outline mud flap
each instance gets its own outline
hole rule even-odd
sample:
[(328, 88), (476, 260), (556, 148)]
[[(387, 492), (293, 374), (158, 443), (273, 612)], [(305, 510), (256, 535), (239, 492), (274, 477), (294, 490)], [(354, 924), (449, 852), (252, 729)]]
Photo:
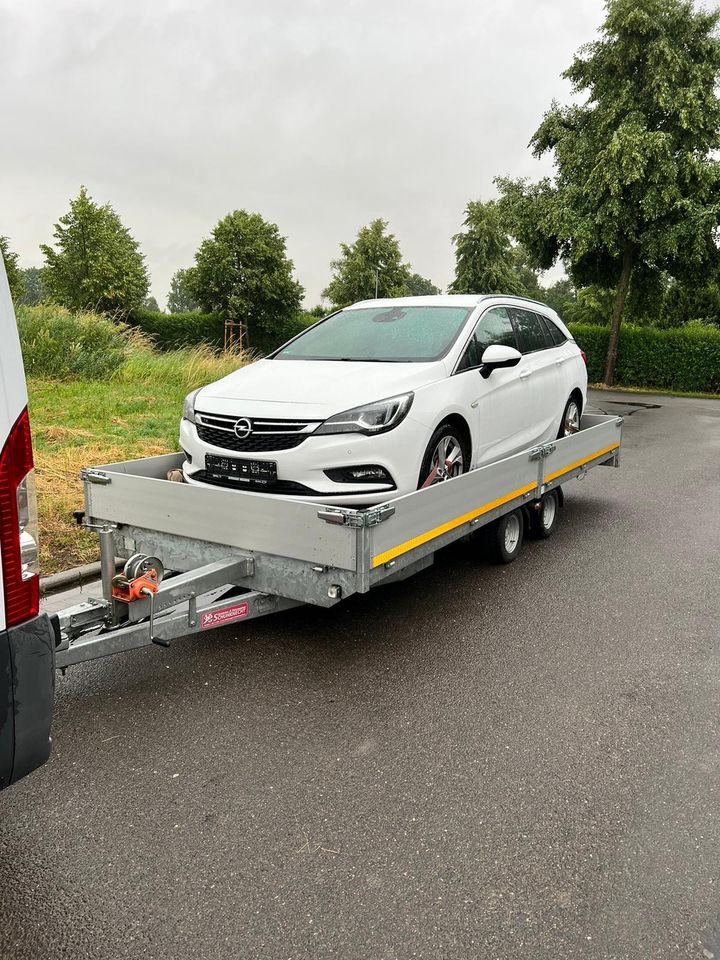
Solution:
[(18, 780), (45, 762), (50, 755), (50, 735), (54, 698), (55, 658), (55, 639), (49, 618), (43, 614), (16, 627), (0, 632), (0, 789)]

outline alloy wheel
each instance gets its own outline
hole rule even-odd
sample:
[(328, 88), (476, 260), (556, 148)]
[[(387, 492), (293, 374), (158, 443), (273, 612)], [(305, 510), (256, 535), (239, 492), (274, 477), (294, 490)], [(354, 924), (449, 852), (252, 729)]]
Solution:
[(446, 480), (451, 479), (462, 474), (464, 470), (464, 460), (462, 448), (457, 438), (451, 435), (446, 435), (440, 439), (433, 452), (430, 462), (430, 471), (422, 487), (424, 488)]

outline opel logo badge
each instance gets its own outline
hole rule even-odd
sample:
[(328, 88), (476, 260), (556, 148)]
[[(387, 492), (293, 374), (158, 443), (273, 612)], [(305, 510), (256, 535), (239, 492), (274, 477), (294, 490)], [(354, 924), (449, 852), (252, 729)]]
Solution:
[(234, 428), (234, 433), (238, 439), (246, 439), (252, 432), (252, 424), (250, 420), (246, 418), (241, 418), (236, 421)]

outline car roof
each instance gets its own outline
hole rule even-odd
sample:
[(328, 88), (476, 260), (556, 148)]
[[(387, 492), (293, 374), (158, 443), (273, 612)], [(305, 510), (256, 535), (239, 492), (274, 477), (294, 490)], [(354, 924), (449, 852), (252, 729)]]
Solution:
[(552, 308), (540, 301), (515, 295), (493, 294), (441, 294), (442, 295), (413, 296), (393, 298), (385, 298), (371, 299), (357, 302), (344, 309), (349, 309), (386, 306), (390, 307), (395, 306), (425, 305), (430, 306), (456, 306), (470, 308), (475, 307), (486, 301), (499, 300), (506, 302), (516, 302), (520, 304), (532, 304), (552, 313)]

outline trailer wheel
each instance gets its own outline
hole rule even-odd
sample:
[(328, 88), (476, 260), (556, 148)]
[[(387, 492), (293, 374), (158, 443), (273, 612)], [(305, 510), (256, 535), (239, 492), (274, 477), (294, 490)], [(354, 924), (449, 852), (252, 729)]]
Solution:
[(492, 524), (489, 532), (492, 557), (497, 563), (508, 564), (515, 560), (520, 552), (522, 546), (524, 529), (524, 518), (522, 509), (517, 509), (499, 518)]
[(551, 536), (557, 524), (560, 502), (558, 494), (555, 489), (544, 494), (540, 501), (539, 507), (535, 513), (533, 525), (533, 532), (535, 536), (541, 539), (545, 539)]

